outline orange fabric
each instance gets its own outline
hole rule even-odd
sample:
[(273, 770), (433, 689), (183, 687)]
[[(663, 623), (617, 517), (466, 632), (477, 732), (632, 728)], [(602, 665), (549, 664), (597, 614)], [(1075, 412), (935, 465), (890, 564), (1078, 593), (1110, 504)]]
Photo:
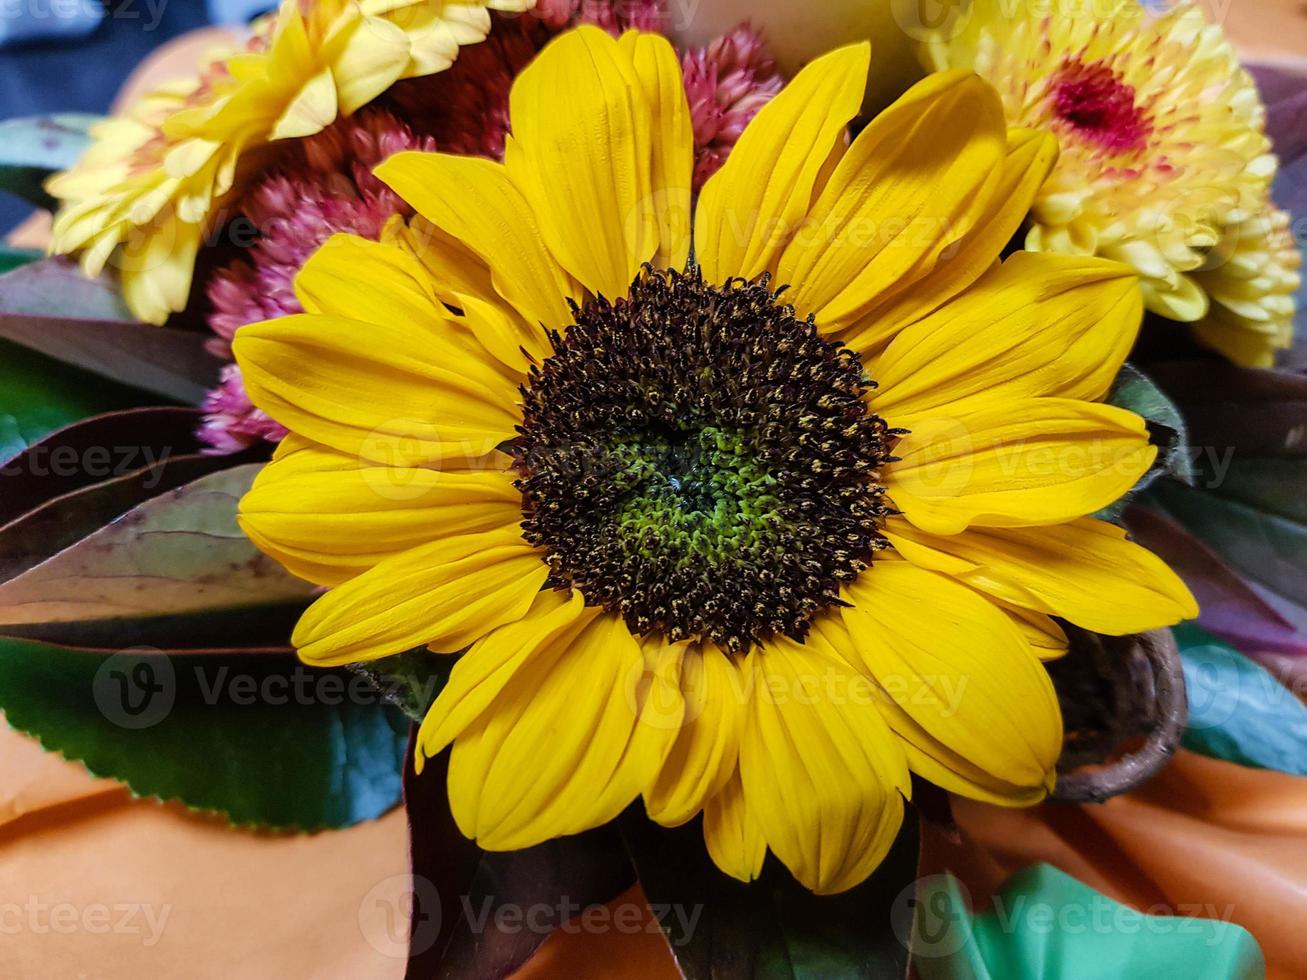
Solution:
[(136, 980), (141, 977), (186, 977), (198, 980), (312, 978), (316, 980), (400, 980), (404, 971), (404, 905), (407, 840), (402, 812), (345, 831), (308, 836), (279, 836), (229, 830), (219, 821), (169, 805), (135, 799), (116, 782), (92, 778), (82, 767), (50, 754), (0, 722), (0, 976), (19, 978), (95, 976), (101, 980)]
[(586, 929), (582, 918), (578, 932), (554, 931), (527, 965), (514, 974), (513, 980), (556, 980), (561, 977), (579, 980), (680, 980), (681, 976), (656, 921), (648, 909), (643, 891), (636, 885), (608, 905), (606, 914), (596, 918), (597, 926)]
[(927, 833), (925, 871), (953, 870), (968, 887), (977, 906), (986, 902), (1009, 874), (1033, 862), (1047, 861), (1114, 899), (1140, 909), (1231, 920), (1248, 928), (1264, 949), (1271, 980), (1300, 980), (1307, 975), (1307, 948), (1302, 923), (1307, 920), (1307, 778), (1247, 768), (1181, 751), (1169, 767), (1139, 792), (1098, 805), (1047, 804), (1031, 810), (1015, 811), (954, 799), (954, 814), (963, 836), (961, 847), (950, 843), (936, 832)]
[(1197, 0), (1209, 20), (1219, 24), (1244, 59), (1261, 59), (1275, 61), (1292, 60), (1307, 55), (1307, 8), (1298, 0)]

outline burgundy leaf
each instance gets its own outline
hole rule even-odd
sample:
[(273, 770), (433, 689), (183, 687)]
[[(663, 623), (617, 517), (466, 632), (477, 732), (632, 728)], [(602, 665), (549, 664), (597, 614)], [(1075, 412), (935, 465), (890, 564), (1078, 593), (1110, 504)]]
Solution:
[(71, 260), (51, 258), (27, 264), (0, 277), (0, 336), (111, 379), (190, 404), (200, 404), (207, 390), (216, 385), (222, 362), (205, 349), (206, 335), (200, 331), (156, 327), (131, 320), (113, 284), (105, 278), (89, 279)]

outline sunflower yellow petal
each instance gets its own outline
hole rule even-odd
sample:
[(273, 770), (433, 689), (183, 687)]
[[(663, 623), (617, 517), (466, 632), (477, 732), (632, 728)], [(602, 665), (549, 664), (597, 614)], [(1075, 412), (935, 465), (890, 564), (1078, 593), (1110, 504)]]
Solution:
[[(1039, 793), (1047, 786), (1062, 746), (1062, 728), (1057, 699), (1047, 673), (1010, 617), (986, 597), (941, 574), (917, 567), (908, 561), (880, 561), (845, 589), (844, 598), (851, 606), (840, 611), (854, 652), (891, 700), (916, 726), (908, 731), (896, 727), (897, 715), (889, 712), (887, 722), (909, 741), (923, 732), (929, 737), (913, 744), (944, 767), (957, 755), (994, 778), (987, 781)], [(964, 771), (942, 786), (966, 794), (971, 781)], [(932, 754), (935, 745), (943, 746), (948, 752)]]
[(337, 233), (323, 243), (306, 262), (294, 278), (296, 297), (306, 313), (336, 316), (382, 325), (394, 323), (436, 325), (450, 318), (436, 296), (429, 276), (418, 261), (405, 250), (350, 234)]
[(837, 335), (842, 341), (865, 356), (880, 349), (903, 328), (959, 294), (996, 263), (1001, 252), (1021, 226), (1031, 204), (1057, 158), (1057, 140), (1052, 134), (1028, 130), (1009, 130), (1007, 155), (997, 185), (989, 198), (987, 210), (962, 239), (944, 248), (933, 270), (904, 291), (872, 309)]
[(307, 445), (280, 455), (261, 471), (250, 491), (241, 499), (239, 519), (243, 531), (265, 552), (273, 556), (292, 573), (320, 585), (336, 586), (391, 556), (423, 544), (438, 535), (454, 535), (515, 527), (521, 520), (521, 497), (514, 487), (510, 459), (498, 453), (486, 460), (486, 468), (451, 473), (423, 468), (382, 466), (322, 447)]
[(444, 688), (424, 719), (418, 734), (416, 761), (419, 773), (426, 759), (434, 757), (460, 735), (490, 707), (522, 665), (535, 658), (555, 655), (598, 615), (598, 610), (586, 607), (579, 592), (561, 593), (549, 590), (537, 593), (529, 609), (519, 620), (493, 630), (477, 642), (456, 663)]
[(1048, 395), (1094, 401), (1105, 396), (1138, 334), (1143, 308), (1136, 278), (1129, 267), (1096, 259), (1021, 253), (1017, 253), (942, 308), (902, 331), (869, 369), (879, 386), (873, 401), (876, 411), (887, 419), (937, 410), (956, 415), (1014, 398)]
[(844, 140), (846, 128), (861, 106), (870, 63), (870, 46), (864, 43), (841, 48), (814, 60), (761, 109), (742, 134), (722, 168), (705, 184), (697, 203), (694, 234), (696, 258), (709, 282), (722, 282), (733, 276), (751, 277), (774, 268), (782, 249), (804, 221), (829, 159)]
[(650, 218), (658, 227), (658, 248), (652, 263), (659, 268), (683, 268), (688, 258), (691, 232), (691, 182), (694, 160), (694, 136), (680, 63), (667, 39), (655, 34), (627, 30), (618, 41), (631, 60), (653, 112), (651, 190), (648, 206), (654, 211)]
[(783, 637), (768, 644), (766, 650), (751, 657), (753, 693), (740, 747), (740, 771), (746, 806), (770, 848), (802, 884), (821, 895), (845, 891), (865, 879), (886, 855), (902, 823), (904, 799), (911, 793), (907, 767), (901, 744), (872, 706), (872, 682), (856, 673), (838, 653), (818, 637), (810, 637), (805, 645)]
[(706, 645), (686, 652), (680, 677), (685, 706), (684, 723), (665, 765), (644, 800), (650, 818), (666, 826), (677, 826), (691, 819), (704, 805), (706, 800), (717, 794), (736, 769), (739, 740), (747, 696), (746, 677), (732, 659), (714, 647)]
[(761, 829), (748, 811), (738, 771), (733, 771), (726, 783), (704, 805), (703, 833), (709, 855), (720, 870), (738, 880), (746, 882), (755, 880), (760, 873), (766, 856), (767, 847)]
[(519, 421), (518, 396), (511, 381), (450, 343), (447, 323), (398, 321), (381, 324), (324, 315), (297, 314), (241, 328), (232, 345), (248, 392), (255, 405), (292, 430), (341, 452), (359, 454), (380, 463), (398, 465), (435, 464), (483, 456), (511, 436)]
[(1069, 640), (1065, 632), (1058, 623), (1046, 614), (1030, 609), (1005, 603), (995, 598), (996, 604), (1006, 612), (1029, 643), (1036, 656), (1045, 661), (1059, 658), (1067, 653)]
[(1025, 528), (975, 528), (954, 536), (930, 535), (901, 519), (892, 519), (885, 532), (898, 552), (918, 566), (950, 574), (966, 584), (1013, 605), (1060, 617), (1084, 628), (1109, 635), (1122, 635), (1168, 626), (1197, 615), (1198, 607), (1187, 587), (1161, 559), (1127, 539), (1123, 529), (1091, 517), (1049, 527)]
[(450, 760), (449, 791), (452, 814), (463, 833), (488, 850), (518, 850), (558, 836), (578, 833), (612, 820), (649, 786), (670, 744), (666, 729), (651, 730), (642, 722), (639, 692), (645, 669), (645, 651), (618, 616), (597, 615), (564, 643), (543, 644), (517, 670), (487, 709), (455, 741)]
[(968, 232), (984, 214), (999, 179), (1007, 149), (1002, 107), (994, 91), (969, 72), (935, 74), (919, 83), (867, 126), (848, 149), (809, 211), (805, 223), (785, 249), (777, 270), (778, 281), (792, 285), (786, 298), (802, 314), (814, 313), (822, 330), (833, 331), (847, 326), (890, 293), (905, 288), (931, 271), (946, 247)]
[[(502, 165), (486, 159), (446, 154), (410, 151), (394, 154), (375, 169), (376, 176), (394, 190), (422, 216), (461, 243), (485, 263), (496, 291), (533, 326), (560, 327), (572, 321), (566, 300), (581, 298), (580, 289), (549, 253), (530, 205)], [(437, 282), (449, 275), (439, 267), (430, 269)]]
[(459, 651), (501, 626), (524, 617), (549, 573), (540, 553), (522, 540), (518, 528), (443, 537), (389, 558), (322, 596), (302, 616), (291, 639), (303, 660), (316, 665), (338, 665), (383, 657), (426, 645), (441, 651)]
[(641, 265), (660, 251), (659, 226), (654, 218), (653, 147), (654, 108), (628, 51), (604, 31), (587, 25), (554, 39), (517, 78), (509, 100), (514, 129), (504, 152), (507, 170), (537, 215), (545, 241), (558, 262), (589, 290), (612, 299), (624, 296)]
[(955, 534), (970, 526), (1034, 526), (1069, 521), (1101, 509), (1124, 495), (1150, 467), (1156, 456), (1143, 420), (1133, 413), (1110, 406), (1062, 398), (1013, 398), (965, 415), (933, 414), (893, 418), (893, 423), (911, 430), (894, 451), (903, 460), (886, 468), (889, 493), (895, 505), (916, 527), (938, 534)]

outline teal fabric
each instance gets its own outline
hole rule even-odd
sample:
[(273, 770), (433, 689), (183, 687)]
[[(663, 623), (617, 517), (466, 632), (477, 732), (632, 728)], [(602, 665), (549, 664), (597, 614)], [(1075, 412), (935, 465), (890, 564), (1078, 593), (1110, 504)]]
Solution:
[(1173, 629), (1183, 660), (1190, 717), (1182, 742), (1185, 748), (1211, 757), (1247, 766), (1280, 771), (1296, 775), (1307, 775), (1307, 708), (1297, 696), (1257, 663), (1192, 623)]
[(1048, 864), (1026, 867), (1007, 881), (988, 910), (973, 915), (963, 885), (951, 875), (938, 875), (921, 882), (914, 926), (914, 964), (922, 980), (1260, 980), (1265, 976), (1264, 958), (1253, 936), (1237, 924), (1185, 915), (1146, 915), (1115, 902)]

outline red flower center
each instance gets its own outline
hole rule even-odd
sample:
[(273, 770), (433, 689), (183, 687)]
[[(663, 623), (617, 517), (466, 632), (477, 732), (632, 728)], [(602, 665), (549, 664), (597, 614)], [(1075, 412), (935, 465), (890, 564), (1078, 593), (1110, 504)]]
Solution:
[(1124, 83), (1112, 69), (1101, 62), (1088, 64), (1072, 59), (1064, 65), (1052, 90), (1051, 100), (1054, 113), (1080, 136), (1111, 153), (1124, 153), (1141, 148), (1152, 129), (1146, 114), (1136, 105), (1134, 88)]

